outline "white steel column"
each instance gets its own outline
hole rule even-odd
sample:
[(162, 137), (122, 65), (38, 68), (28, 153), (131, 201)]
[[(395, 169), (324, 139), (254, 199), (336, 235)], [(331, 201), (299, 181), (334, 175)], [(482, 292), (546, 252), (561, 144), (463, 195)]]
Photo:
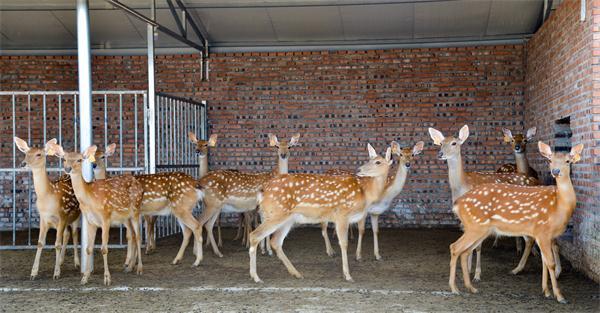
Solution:
[[(154, 39), (155, 27), (148, 23), (147, 26), (147, 52), (148, 74), (148, 122), (147, 120), (148, 128), (148, 142), (149, 146), (147, 150), (149, 157), (149, 172), (152, 174), (156, 172), (156, 122), (155, 113), (156, 109), (155, 104), (156, 99), (155, 90), (155, 80), (154, 57)], [(151, 19), (156, 20), (155, 11), (155, 0), (150, 0), (151, 4)]]
[[(89, 21), (88, 0), (77, 0), (77, 7), (76, 11), (77, 17), (78, 66), (79, 106), (80, 130), (80, 150), (82, 151), (92, 144), (92, 120), (91, 113), (92, 93), (91, 62), (90, 39)], [(87, 248), (87, 224), (84, 216), (82, 213), (81, 244), (81, 270), (83, 273), (86, 269), (88, 257), (86, 252)], [(83, 176), (86, 181), (92, 181), (92, 170), (91, 165), (87, 161), (83, 168)], [(89, 256), (92, 260), (93, 265), (93, 254)]]

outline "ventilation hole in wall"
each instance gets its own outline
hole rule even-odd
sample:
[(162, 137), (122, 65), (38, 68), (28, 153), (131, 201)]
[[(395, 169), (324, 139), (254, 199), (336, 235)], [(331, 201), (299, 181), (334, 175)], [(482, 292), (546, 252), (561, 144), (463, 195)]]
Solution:
[(554, 150), (556, 152), (569, 152), (571, 148), (571, 143), (572, 131), (570, 125), (570, 116), (556, 120), (554, 126), (555, 147)]

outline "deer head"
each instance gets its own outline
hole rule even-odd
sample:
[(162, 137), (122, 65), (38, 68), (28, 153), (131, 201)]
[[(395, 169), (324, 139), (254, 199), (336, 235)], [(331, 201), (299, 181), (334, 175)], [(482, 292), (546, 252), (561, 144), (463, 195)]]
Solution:
[(97, 146), (93, 145), (87, 148), (83, 153), (71, 152), (65, 152), (61, 146), (57, 144), (51, 144), (50, 149), (51, 153), (63, 159), (64, 159), (63, 170), (68, 174), (81, 174), (82, 170), (82, 164), (84, 160), (88, 160), (88, 161), (93, 163), (95, 160), (94, 156), (97, 150)]
[(49, 147), (52, 144), (56, 144), (57, 140), (56, 139), (52, 139), (47, 142), (44, 148), (29, 147), (26, 141), (18, 137), (14, 137), (14, 141), (17, 147), (21, 152), (25, 153), (25, 157), (21, 163), (21, 167), (38, 168), (44, 168), (46, 164), (46, 160), (45, 156), (48, 155)]
[(277, 149), (279, 158), (283, 159), (287, 159), (289, 155), (289, 150), (290, 148), (298, 145), (300, 134), (298, 133), (291, 137), (289, 144), (286, 140), (279, 141), (276, 135), (269, 133), (268, 135), (270, 147), (276, 147)]
[(386, 150), (385, 157), (379, 156), (374, 149), (369, 143), (367, 147), (368, 148), (369, 156), (370, 160), (358, 168), (357, 176), (364, 177), (381, 177), (379, 176), (387, 177), (387, 173), (392, 163), (391, 154), (391, 149), (389, 146)]
[(433, 128), (429, 128), (429, 133), (435, 145), (441, 146), (437, 157), (441, 160), (447, 160), (456, 158), (460, 156), (461, 152), (460, 147), (465, 142), (469, 135), (469, 129), (467, 125), (464, 125), (459, 132), (459, 137), (457, 138), (451, 136), (446, 138), (439, 130)]
[(548, 159), (551, 175), (555, 178), (562, 177), (570, 177), (570, 164), (578, 162), (581, 158), (581, 154), (584, 148), (583, 144), (579, 144), (572, 148), (569, 153), (556, 152), (552, 152), (552, 149), (548, 145), (541, 141), (538, 141), (538, 148), (542, 156)]
[(208, 140), (199, 140), (193, 132), (188, 132), (188, 137), (191, 142), (196, 145), (196, 154), (197, 154), (201, 157), (206, 157), (208, 154), (208, 148), (211, 147), (215, 147), (217, 142), (218, 134), (212, 134), (209, 138)]
[(526, 135), (519, 133), (513, 135), (509, 129), (503, 128), (502, 129), (503, 134), (504, 142), (511, 144), (512, 147), (515, 153), (526, 153), (526, 144), (531, 140), (532, 140), (536, 133), (536, 127), (528, 128)]
[(115, 153), (116, 149), (116, 145), (117, 144), (113, 143), (106, 147), (106, 148), (104, 152), (97, 150), (94, 155), (94, 161), (92, 162), (92, 166), (94, 171), (95, 178), (96, 177), (100, 176), (106, 173), (106, 158), (111, 156)]
[(424, 147), (424, 142), (420, 141), (416, 143), (414, 147), (407, 147), (401, 148), (399, 144), (395, 141), (392, 141), (391, 146), (391, 152), (398, 157), (399, 164), (404, 166), (406, 168), (410, 168), (412, 162), (415, 156), (421, 153)]

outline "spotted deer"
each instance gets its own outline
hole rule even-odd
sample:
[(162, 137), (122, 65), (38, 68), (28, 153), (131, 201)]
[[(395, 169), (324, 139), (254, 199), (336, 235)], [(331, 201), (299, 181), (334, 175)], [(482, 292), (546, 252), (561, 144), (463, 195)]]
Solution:
[(526, 145), (536, 136), (536, 126), (528, 129), (525, 136), (519, 132), (513, 135), (510, 129), (502, 128), (504, 142), (511, 145), (515, 156), (516, 164), (506, 164), (498, 168), (497, 172), (502, 173), (511, 173), (516, 172), (528, 175), (529, 176), (538, 179), (538, 174), (529, 164), (526, 154)]
[[(188, 132), (188, 138), (191, 143), (195, 145), (195, 151), (199, 161), (199, 178), (201, 178), (208, 173), (208, 149), (216, 146), (218, 134), (213, 134), (206, 140), (198, 139), (194, 132)], [(144, 219), (146, 223), (146, 235), (147, 241), (146, 250), (146, 254), (148, 254), (155, 250), (156, 245), (155, 238), (155, 224), (158, 216), (149, 215), (145, 215)], [(221, 243), (220, 227), (218, 231), (219, 241)]]
[[(356, 175), (298, 174), (286, 174), (277, 176), (266, 184), (259, 196), (260, 207), (259, 212), (262, 222), (250, 235), (250, 276), (257, 282), (262, 282), (256, 271), (256, 252), (258, 244), (269, 235), (273, 234), (270, 241), (271, 246), (292, 276), (302, 279), (302, 276), (291, 263), (283, 251), (282, 246), (284, 239), (295, 224), (334, 222), (341, 251), (343, 266), (343, 273), (346, 280), (353, 281), (348, 268), (347, 247), (347, 233), (349, 225), (358, 222), (366, 216), (366, 207), (379, 200), (384, 189), (391, 162), (391, 149), (388, 148), (384, 157), (378, 156), (372, 146), (368, 144), (369, 161), (360, 167)], [(368, 182), (360, 183), (358, 177), (370, 178)]]
[[(143, 195), (140, 212), (147, 224), (147, 230), (152, 228), (152, 232), (146, 232), (147, 238), (146, 254), (149, 254), (154, 248), (149, 249), (148, 246), (154, 245), (154, 225), (157, 216), (173, 214), (177, 219), (182, 230), (183, 234), (183, 240), (177, 255), (171, 264), (177, 264), (181, 261), (192, 234), (194, 235), (194, 247), (193, 251), (196, 256), (193, 266), (198, 266), (202, 259), (202, 250), (198, 248), (202, 241), (201, 226), (192, 214), (193, 209), (198, 201), (200, 201), (201, 193), (199, 189), (196, 189), (196, 180), (184, 173), (178, 172), (166, 172), (164, 173), (135, 175), (136, 180), (141, 184), (143, 191)], [(93, 167), (100, 173), (99, 177), (105, 177), (105, 165), (95, 159), (92, 163)], [(129, 260), (130, 252), (128, 249), (126, 261)], [(107, 155), (96, 151), (97, 156)], [(128, 231), (128, 242), (130, 239), (130, 235)], [(101, 172), (104, 167), (104, 173)]]
[(579, 161), (583, 150), (583, 145), (579, 144), (571, 149), (569, 153), (553, 153), (550, 147), (542, 142), (538, 142), (538, 148), (543, 157), (548, 158), (551, 175), (556, 179), (556, 186), (517, 186), (509, 184), (485, 184), (476, 186), (454, 202), (453, 210), (462, 222), (464, 233), (457, 241), (450, 245), (451, 256), (449, 285), (453, 293), (459, 293), (455, 280), (455, 275), (457, 259), (461, 257), (461, 265), (465, 287), (471, 292), (478, 292), (471, 283), (467, 267), (467, 256), (487, 237), (492, 234), (500, 234), (510, 236), (525, 236), (533, 238), (540, 249), (542, 256), (542, 291), (547, 298), (551, 296), (548, 286), (548, 273), (551, 280), (553, 293), (559, 303), (567, 303), (561, 292), (555, 276), (555, 258), (552, 246), (553, 241), (564, 232), (576, 206), (576, 196), (570, 177), (570, 165)]
[[(462, 159), (461, 151), (461, 147), (469, 136), (469, 128), (465, 124), (460, 130), (458, 139), (452, 136), (446, 137), (439, 131), (433, 128), (429, 128), (429, 133), (435, 145), (441, 146), (437, 157), (441, 160), (446, 160), (448, 165), (449, 181), (453, 203), (464, 194), (476, 186), (488, 183), (506, 183), (523, 186), (534, 186), (538, 184), (538, 180), (521, 173), (474, 172), (465, 172)], [(481, 257), (481, 247), (477, 247), (477, 252), (476, 267), (474, 279), (476, 281), (480, 280), (481, 272), (481, 267), (480, 263)]]
[[(55, 181), (49, 179), (46, 169), (46, 155), (49, 155), (49, 145), (57, 143), (56, 139), (49, 140), (43, 148), (29, 147), (27, 142), (15, 136), (14, 141), (18, 149), (26, 155), (21, 164), (22, 167), (28, 167), (32, 170), (34, 188), (36, 195), (36, 206), (40, 218), (39, 233), (36, 255), (30, 276), (32, 280), (38, 277), (41, 254), (46, 241), (46, 236), (49, 229), (56, 229), (55, 252), (55, 265), (53, 279), (59, 279), (61, 272), (61, 266), (64, 261), (66, 247), (71, 232), (73, 239), (74, 264), (77, 269), (80, 264), (78, 250), (78, 232), (80, 212), (79, 205), (74, 193), (69, 176), (64, 176)], [(70, 233), (66, 228), (70, 227)]]
[(116, 143), (111, 143), (104, 151), (96, 150), (94, 157), (94, 161), (92, 162), (92, 166), (94, 174), (94, 179), (99, 180), (106, 179), (107, 175), (107, 158), (111, 156), (115, 153), (116, 147)]
[[(382, 258), (379, 252), (378, 235), (379, 231), (378, 222), (379, 216), (389, 208), (394, 200), (400, 193), (404, 187), (411, 164), (415, 156), (421, 153), (424, 147), (424, 142), (420, 141), (412, 147), (407, 147), (401, 148), (397, 142), (392, 141), (391, 146), (392, 155), (396, 155), (399, 163), (395, 174), (388, 177), (380, 200), (373, 203), (366, 209), (371, 218), (374, 246), (374, 254), (377, 260), (381, 260)], [(361, 259), (361, 246), (364, 233), (366, 217), (365, 215), (365, 219), (358, 222), (359, 227), (359, 231), (356, 256), (357, 261)], [(322, 226), (322, 234), (325, 240), (326, 252), (331, 257), (334, 253), (327, 235), (327, 222), (321, 224)], [(347, 175), (347, 172), (334, 170), (326, 172), (329, 174)], [(369, 179), (359, 178), (360, 183)]]
[[(52, 153), (64, 159), (64, 171), (70, 176), (74, 191), (87, 224), (87, 249), (88, 259), (82, 279), (80, 284), (87, 284), (91, 273), (93, 250), (97, 228), (102, 228), (102, 241), (101, 250), (104, 266), (104, 285), (111, 285), (111, 277), (108, 265), (108, 245), (110, 226), (126, 225), (128, 232), (132, 235), (137, 257), (137, 274), (141, 275), (143, 271), (141, 256), (141, 241), (139, 225), (140, 213), (139, 209), (144, 191), (138, 181), (131, 175), (125, 175), (109, 178), (88, 183), (84, 179), (82, 173), (82, 163), (86, 160), (93, 162), (97, 147), (92, 145), (82, 153), (73, 152), (65, 153), (62, 147), (56, 144), (50, 144), (50, 149)], [(125, 271), (131, 271), (134, 266), (135, 259), (133, 256)]]
[[(215, 221), (221, 212), (234, 213), (245, 213), (255, 211), (258, 205), (257, 198), (257, 194), (264, 184), (280, 173), (287, 173), (288, 169), (289, 149), (297, 145), (299, 140), (300, 134), (296, 134), (290, 139), (289, 143), (285, 141), (279, 141), (275, 135), (268, 134), (270, 147), (277, 147), (278, 163), (278, 167), (271, 172), (257, 173), (248, 173), (232, 170), (218, 170), (209, 172), (207, 175), (200, 179), (198, 184), (202, 189), (203, 193), (204, 209), (199, 219), (201, 225), (204, 225), (214, 253), (221, 258), (223, 255), (219, 250), (212, 233), (212, 231)], [(250, 231), (250, 224), (246, 222), (246, 231)], [(250, 217), (245, 218), (248, 221)]]

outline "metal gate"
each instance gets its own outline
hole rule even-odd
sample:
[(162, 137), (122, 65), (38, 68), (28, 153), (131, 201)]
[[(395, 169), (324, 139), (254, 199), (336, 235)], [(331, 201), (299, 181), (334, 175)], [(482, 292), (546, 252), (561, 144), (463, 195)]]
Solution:
[[(184, 172), (195, 178), (199, 178), (199, 163), (195, 151), (195, 146), (188, 140), (188, 131), (194, 132), (198, 138), (207, 139), (206, 101), (199, 102), (189, 99), (158, 93), (156, 97), (156, 109), (155, 113), (156, 119), (156, 172), (171, 172), (175, 171)], [(155, 235), (157, 239), (182, 232), (175, 218), (171, 215), (157, 218)], [(201, 208), (200, 202), (193, 211), (196, 216)]]

